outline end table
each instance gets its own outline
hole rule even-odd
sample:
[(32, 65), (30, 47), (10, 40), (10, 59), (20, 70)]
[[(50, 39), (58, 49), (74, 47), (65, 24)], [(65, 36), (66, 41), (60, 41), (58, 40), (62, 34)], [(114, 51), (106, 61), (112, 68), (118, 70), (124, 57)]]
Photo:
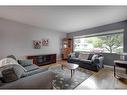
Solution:
[[(127, 79), (127, 61), (119, 60), (114, 60), (114, 77), (119, 78)], [(125, 74), (121, 73), (123, 74), (118, 73), (120, 74), (116, 73), (116, 67), (125, 68)]]

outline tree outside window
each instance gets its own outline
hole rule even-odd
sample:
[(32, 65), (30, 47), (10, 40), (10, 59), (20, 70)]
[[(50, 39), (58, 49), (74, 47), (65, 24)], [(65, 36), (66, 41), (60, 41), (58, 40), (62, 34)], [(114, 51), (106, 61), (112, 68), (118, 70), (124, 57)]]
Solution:
[(112, 34), (101, 36), (92, 37), (82, 38), (74, 39), (74, 51), (84, 51), (95, 52), (93, 51), (99, 52), (114, 53), (119, 53), (123, 52), (123, 33), (118, 33), (116, 34)]

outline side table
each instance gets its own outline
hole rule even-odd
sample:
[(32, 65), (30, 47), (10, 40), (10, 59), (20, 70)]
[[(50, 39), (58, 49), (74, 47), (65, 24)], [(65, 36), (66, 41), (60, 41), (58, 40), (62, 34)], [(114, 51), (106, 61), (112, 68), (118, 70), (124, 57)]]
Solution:
[[(127, 61), (119, 60), (114, 60), (114, 77), (119, 78), (127, 79)], [(125, 68), (125, 73), (119, 73), (119, 75), (116, 71), (116, 67)]]

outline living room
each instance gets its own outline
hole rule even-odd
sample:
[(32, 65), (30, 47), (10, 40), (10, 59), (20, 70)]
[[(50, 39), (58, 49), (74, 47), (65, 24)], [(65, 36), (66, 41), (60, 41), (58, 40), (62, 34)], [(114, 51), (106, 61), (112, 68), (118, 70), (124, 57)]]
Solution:
[[(63, 89), (70, 89), (68, 90), (77, 89), (127, 89), (126, 75), (126, 57), (127, 47), (126, 43), (127, 37), (127, 16), (126, 9), (127, 11), (127, 6), (0, 6), (0, 44), (1, 42), (0, 51), (0, 69), (1, 73), (0, 78), (0, 89)], [(120, 79), (116, 74), (120, 72)], [(122, 62), (125, 64), (121, 66)]]

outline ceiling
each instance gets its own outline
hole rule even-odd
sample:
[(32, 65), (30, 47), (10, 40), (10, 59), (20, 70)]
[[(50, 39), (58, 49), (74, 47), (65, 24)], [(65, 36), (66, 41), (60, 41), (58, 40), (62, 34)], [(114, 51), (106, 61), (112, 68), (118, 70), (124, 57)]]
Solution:
[(64, 32), (68, 33), (73, 32), (79, 31), (81, 30), (99, 26), (117, 22), (125, 20), (127, 20), (127, 6), (7, 6), (1, 6), (0, 9), (0, 17), (3, 18), (15, 21), (22, 23), (31, 25), (45, 29), (49, 29), (53, 31)]

